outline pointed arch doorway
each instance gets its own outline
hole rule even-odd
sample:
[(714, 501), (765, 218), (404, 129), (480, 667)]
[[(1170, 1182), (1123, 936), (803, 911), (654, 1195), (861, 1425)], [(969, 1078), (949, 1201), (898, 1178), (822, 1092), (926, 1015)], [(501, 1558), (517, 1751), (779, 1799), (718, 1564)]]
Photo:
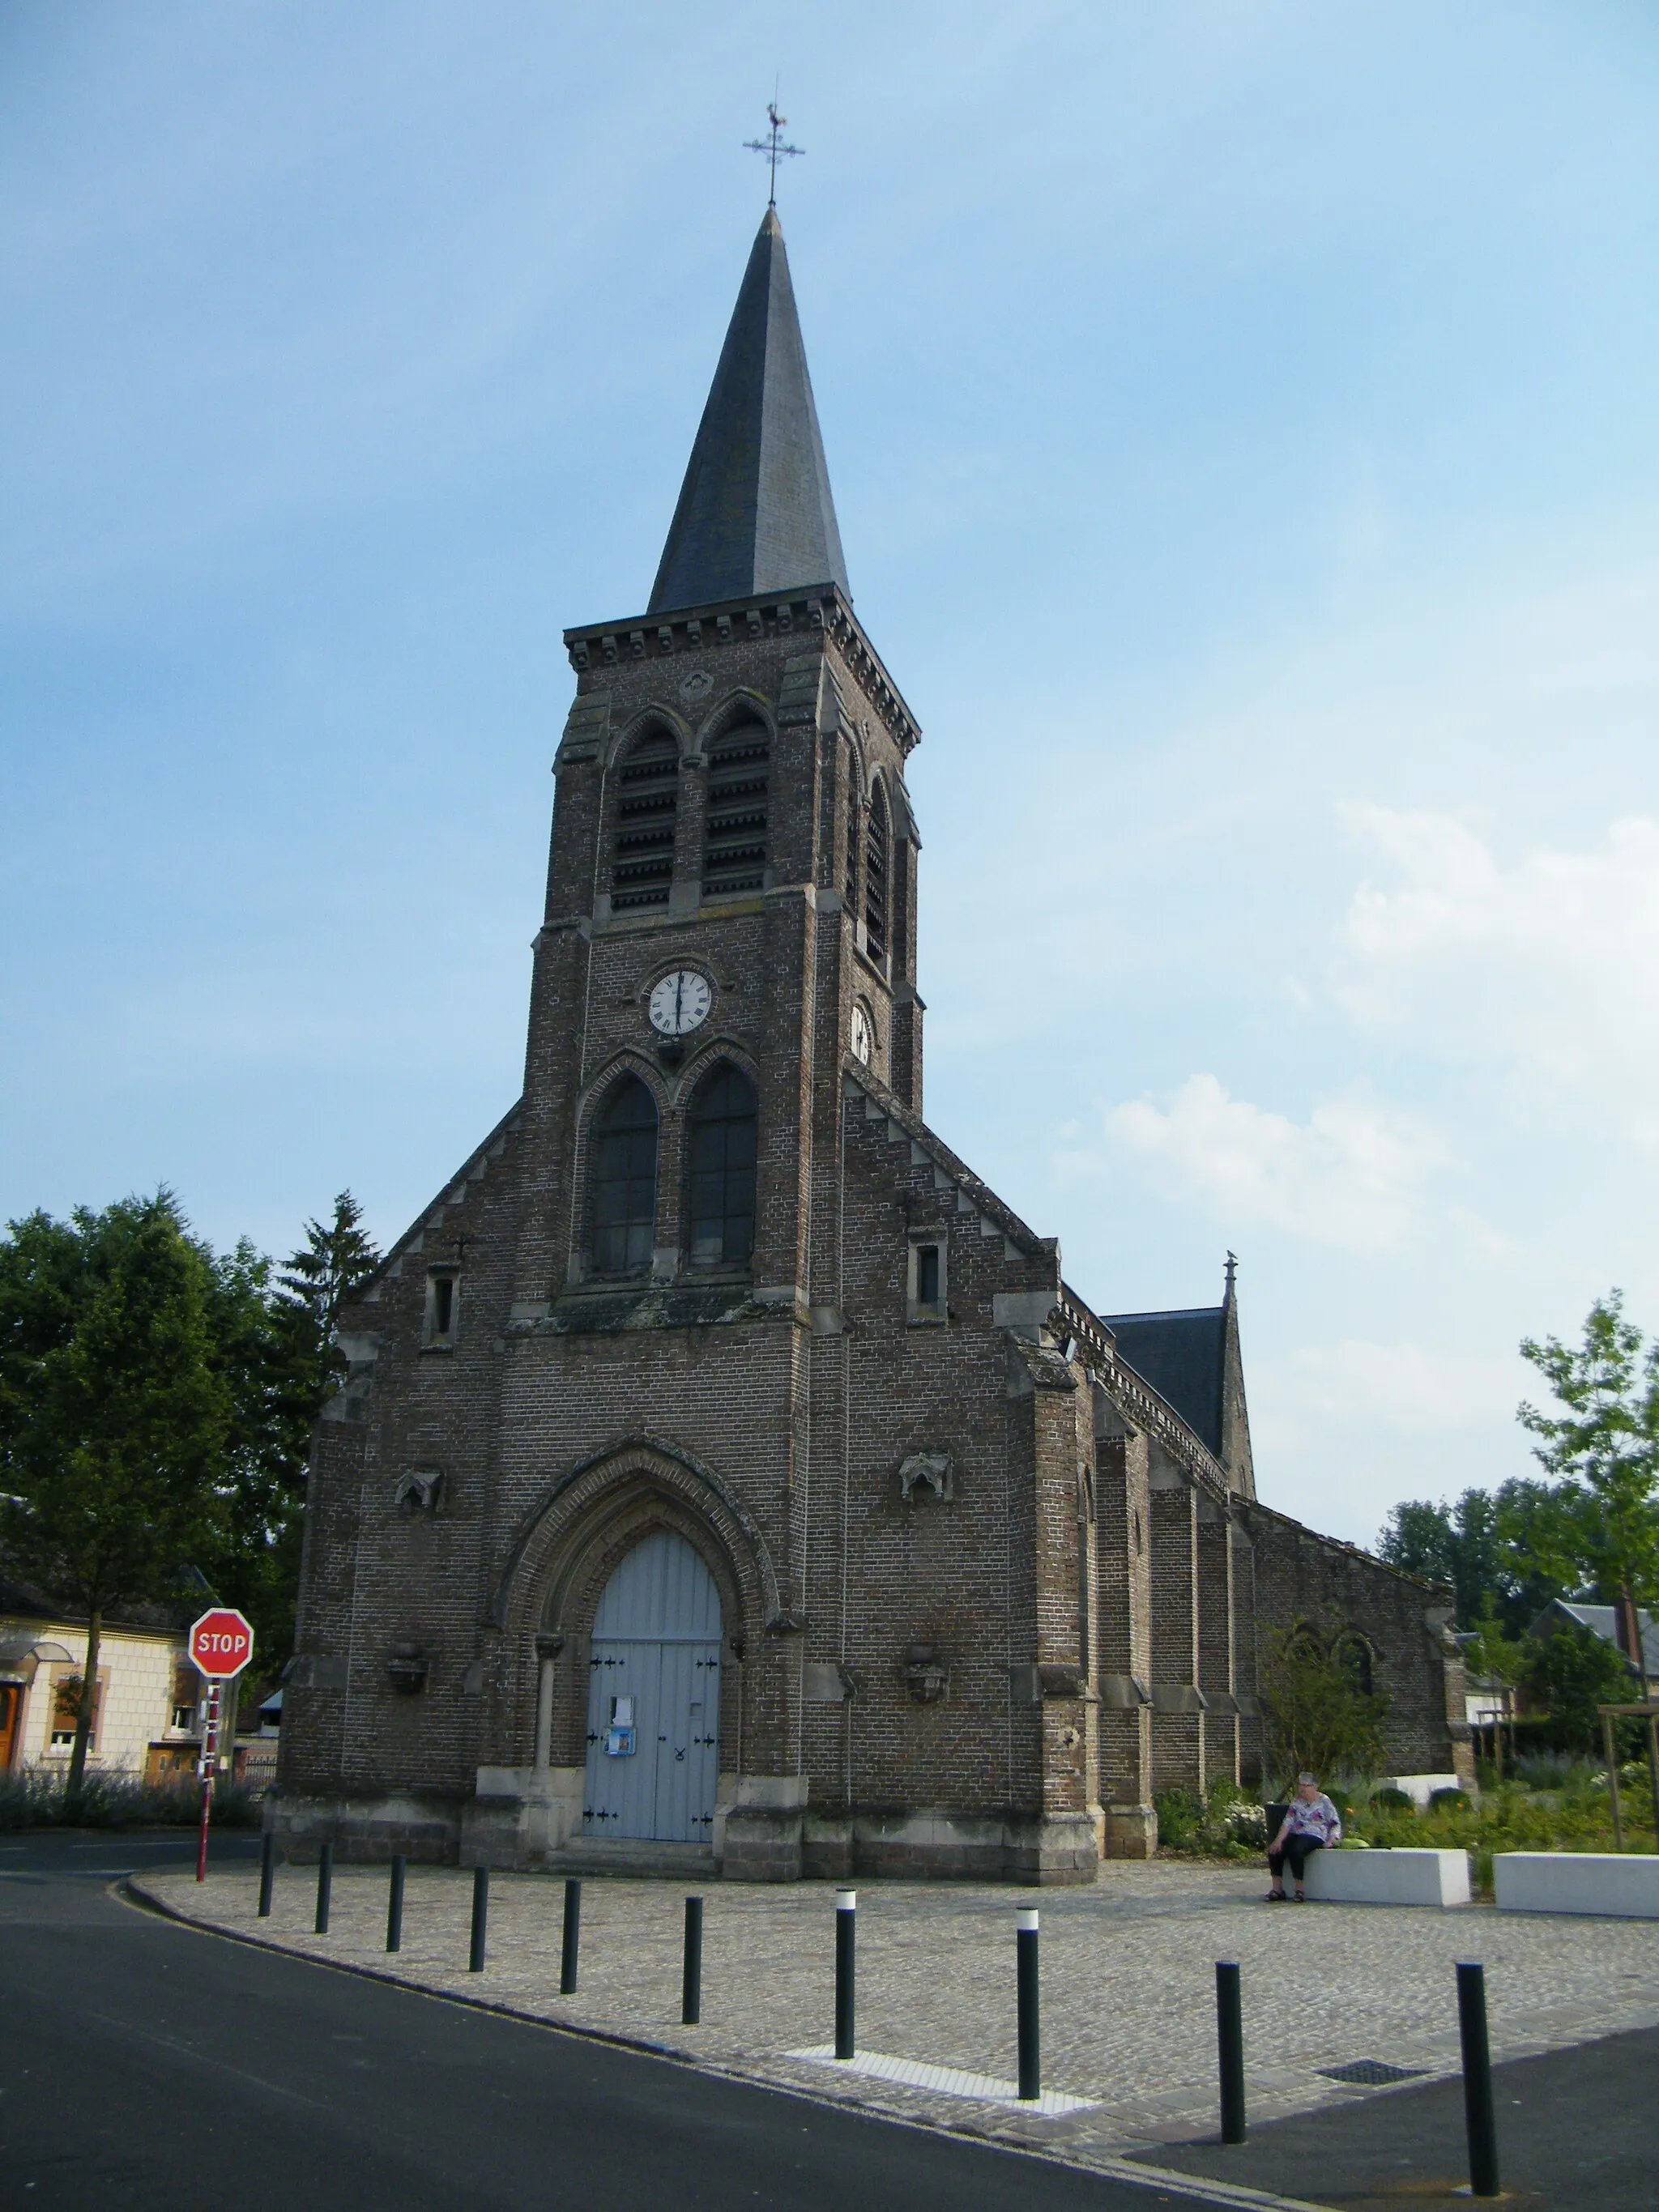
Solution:
[(691, 1545), (671, 1531), (658, 1529), (628, 1553), (611, 1574), (600, 1599), (592, 1635), (583, 1832), (591, 1835), (672, 1842), (710, 1842), (717, 1784), (721, 1612), (718, 1591), (708, 1568)]

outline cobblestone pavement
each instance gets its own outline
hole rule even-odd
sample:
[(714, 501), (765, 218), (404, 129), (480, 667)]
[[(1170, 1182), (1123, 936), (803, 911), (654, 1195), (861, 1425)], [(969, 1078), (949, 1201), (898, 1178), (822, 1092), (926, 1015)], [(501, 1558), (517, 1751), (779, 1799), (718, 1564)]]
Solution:
[(385, 1953), (386, 1869), (338, 1866), (334, 1875), (331, 1933), (313, 1935), (314, 1869), (281, 1869), (271, 1917), (256, 1918), (257, 1873), (238, 1869), (198, 1885), (185, 1871), (136, 1875), (133, 1890), (184, 1918), (531, 2017), (623, 2039), (721, 2071), (961, 2131), (1041, 2147), (1069, 2161), (1093, 2164), (1216, 2130), (1213, 1963), (1231, 1958), (1242, 1965), (1251, 2124), (1378, 2094), (1333, 2082), (1319, 2070), (1369, 2058), (1441, 2075), (1458, 2067), (1454, 1962), (1485, 1961), (1494, 2058), (1516, 2057), (1659, 2021), (1659, 1923), (1311, 1903), (1267, 1911), (1256, 1870), (1156, 1862), (1109, 1864), (1091, 1889), (1062, 1890), (872, 1882), (858, 1886), (858, 2039), (860, 2050), (1005, 2080), (1014, 2075), (1014, 1908), (1037, 1904), (1042, 1914), (1043, 2087), (1091, 2100), (1091, 2108), (1045, 2119), (1000, 2102), (948, 2097), (787, 2055), (830, 2043), (833, 2029), (834, 1890), (827, 1885), (708, 1886), (701, 2026), (679, 2025), (683, 1887), (672, 1882), (588, 1878), (584, 1883), (580, 1990), (558, 1996), (562, 1885), (552, 1877), (492, 1876), (488, 1965), (479, 1975), (466, 1971), (472, 1877), (457, 1869), (410, 1869), (401, 1953)]

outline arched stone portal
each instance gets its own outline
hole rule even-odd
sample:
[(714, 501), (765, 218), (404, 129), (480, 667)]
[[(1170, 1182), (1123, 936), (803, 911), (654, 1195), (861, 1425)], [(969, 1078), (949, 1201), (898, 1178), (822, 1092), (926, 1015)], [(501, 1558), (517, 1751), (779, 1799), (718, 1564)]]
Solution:
[(718, 1777), (721, 1607), (714, 1579), (692, 1545), (670, 1529), (657, 1528), (629, 1551), (611, 1575), (599, 1601), (592, 1632), (583, 1829), (589, 1835), (671, 1842), (708, 1843), (712, 1838)]

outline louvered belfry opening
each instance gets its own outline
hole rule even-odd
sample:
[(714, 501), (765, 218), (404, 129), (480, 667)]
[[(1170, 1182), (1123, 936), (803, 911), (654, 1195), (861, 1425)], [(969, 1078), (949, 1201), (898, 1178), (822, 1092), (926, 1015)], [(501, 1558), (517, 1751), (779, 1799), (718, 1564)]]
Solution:
[(706, 899), (763, 888), (767, 851), (769, 733), (761, 723), (745, 720), (712, 741), (707, 750), (708, 772), (702, 893)]
[(844, 893), (848, 912), (857, 915), (858, 850), (860, 835), (860, 810), (858, 774), (854, 755), (849, 747), (845, 755), (847, 788), (846, 815), (846, 854)]
[(644, 737), (630, 750), (618, 772), (618, 790), (611, 872), (611, 908), (616, 911), (666, 905), (673, 874), (678, 775), (678, 743), (671, 732), (656, 729)]
[(888, 951), (888, 910), (890, 849), (889, 819), (884, 791), (878, 782), (873, 790), (866, 816), (865, 866), (865, 912), (866, 946), (870, 957), (878, 964), (885, 964)]

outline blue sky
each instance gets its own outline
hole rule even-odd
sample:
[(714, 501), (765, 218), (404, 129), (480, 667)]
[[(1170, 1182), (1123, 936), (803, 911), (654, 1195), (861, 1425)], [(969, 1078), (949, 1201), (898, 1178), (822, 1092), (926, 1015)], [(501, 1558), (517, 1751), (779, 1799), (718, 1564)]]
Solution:
[(1659, 1329), (1654, 1206), (1659, 1135), (1659, 13), (1633, 4), (1130, 4), (748, 6), (395, 4), (23, 5), (0, 12), (0, 1214), (171, 1183), (204, 1234), (284, 1249), (343, 1185), (395, 1236), (516, 1095), (556, 741), (572, 686), (560, 629), (642, 607), (765, 188), (753, 137), (776, 75), (797, 143), (779, 195), (858, 610), (925, 728), (911, 779), (922, 826), (928, 1118), (1039, 1231), (1060, 1236), (1069, 1279), (1104, 1310), (1212, 1302), (1236, 1249), (1260, 1480), (1268, 1502), (1363, 1541), (1394, 1502), (1526, 1471), (1520, 1335), (1569, 1331), (1611, 1283)]

